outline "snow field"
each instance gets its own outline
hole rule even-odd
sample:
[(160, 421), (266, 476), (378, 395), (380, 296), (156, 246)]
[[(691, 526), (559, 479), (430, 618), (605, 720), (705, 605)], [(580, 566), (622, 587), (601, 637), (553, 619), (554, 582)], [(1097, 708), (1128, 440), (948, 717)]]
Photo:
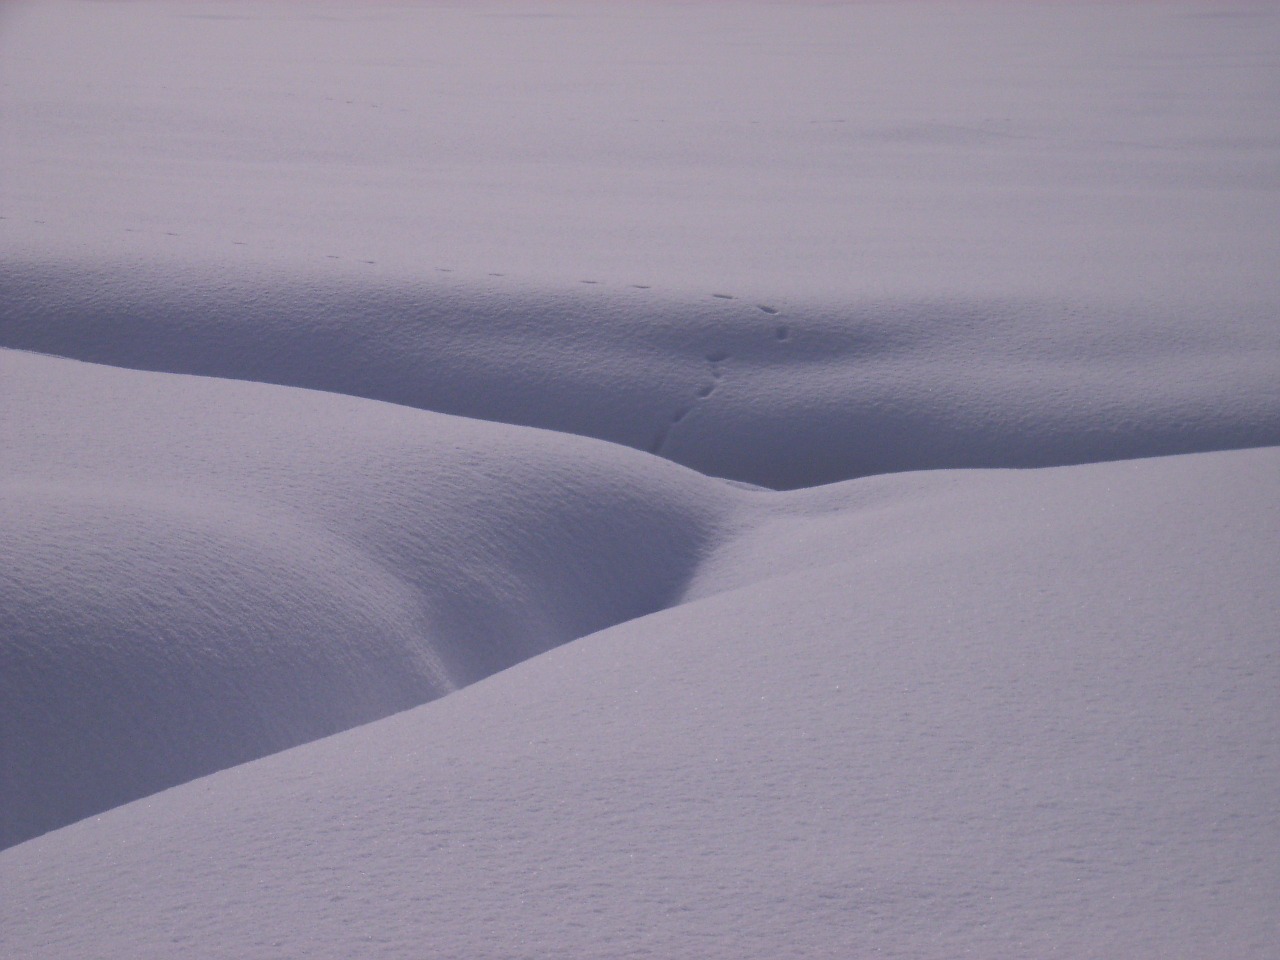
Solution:
[(727, 512), (730, 489), (659, 459), (597, 441), (453, 418), (347, 397), (240, 382), (135, 372), (3, 351), (4, 537), (3, 611), (4, 837), (6, 845), (167, 786), (424, 702), (572, 638), (664, 606), (678, 595)]
[(757, 495), (762, 526), (710, 560), (702, 599), (603, 630), (418, 709), (206, 778), (28, 842), (3, 855), (8, 882), (41, 910), (5, 909), (11, 948), (78, 956), (162, 956), (177, 945), (196, 956), (346, 956), (373, 948), (398, 956), (428, 948), (440, 956), (659, 955), (952, 957), (958, 945), (981, 955), (1265, 956), (1276, 937), (1277, 824), (1274, 691), (1280, 665), (1274, 647), (1278, 451), (1270, 449), (1027, 472), (948, 472), (854, 481), (824, 495)]
[(0, 345), (124, 366), (309, 387), (458, 415), (592, 436), (651, 452), (706, 473), (774, 488), (811, 486), (876, 473), (945, 467), (1044, 466), (1280, 443), (1280, 329), (1271, 306), (1033, 300), (757, 301), (722, 292), (694, 294), (601, 284), (558, 287), (453, 275), (447, 280), (242, 270), (163, 260), (154, 263), (46, 264), (11, 262), (0, 285)]
[(554, 0), (411, 4), (42, 0), (0, 5), (0, 957), (28, 958), (528, 957), (1269, 958), (1280, 940), (1280, 724), (1277, 590), (1280, 579), (1280, 263), (1280, 10), (1251, 2), (584, 3)]

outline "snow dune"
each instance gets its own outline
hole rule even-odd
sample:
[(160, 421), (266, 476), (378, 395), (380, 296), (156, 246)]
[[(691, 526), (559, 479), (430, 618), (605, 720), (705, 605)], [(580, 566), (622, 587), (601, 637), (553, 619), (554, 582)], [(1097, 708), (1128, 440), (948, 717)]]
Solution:
[(36, 839), (6, 852), (3, 921), (10, 953), (68, 956), (349, 956), (362, 954), (468, 956), (950, 957), (963, 950), (982, 956), (1267, 957), (1277, 939), (1280, 825), (1276, 813), (1279, 662), (1275, 642), (1280, 451), (1269, 449), (1024, 472), (942, 472), (858, 480), (816, 493), (752, 494), (765, 526), (708, 561), (699, 600), (604, 630), (415, 710), (203, 779)]
[(8, 844), (176, 783), (419, 704), (580, 635), (660, 609), (678, 596), (727, 511), (722, 485), (664, 461), (597, 441), (435, 415), (351, 398), (240, 382), (140, 373), (4, 351), (0, 390), (7, 475), (0, 487), (4, 506), (1, 698), (5, 705), (3, 839)]
[(1280, 443), (1280, 331), (1272, 306), (1031, 300), (756, 301), (725, 293), (686, 294), (605, 283), (556, 287), (450, 274), (447, 280), (237, 271), (163, 262), (80, 265), (9, 262), (0, 290), (0, 344), (117, 365), (301, 386), (378, 399), (429, 410), (592, 436), (661, 455), (707, 474), (778, 488), (809, 486), (875, 473), (944, 467), (1041, 466)]

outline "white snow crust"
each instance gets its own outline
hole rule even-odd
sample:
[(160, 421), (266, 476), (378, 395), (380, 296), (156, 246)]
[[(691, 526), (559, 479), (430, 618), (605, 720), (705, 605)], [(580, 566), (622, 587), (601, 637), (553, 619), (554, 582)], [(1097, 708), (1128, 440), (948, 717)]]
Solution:
[(486, 957), (1272, 957), (1280, 937), (1280, 319), (1280, 10), (1231, 2), (673, 2), (279, 3), (268, 0), (34, 0), (0, 6), (0, 957), (77, 958)]

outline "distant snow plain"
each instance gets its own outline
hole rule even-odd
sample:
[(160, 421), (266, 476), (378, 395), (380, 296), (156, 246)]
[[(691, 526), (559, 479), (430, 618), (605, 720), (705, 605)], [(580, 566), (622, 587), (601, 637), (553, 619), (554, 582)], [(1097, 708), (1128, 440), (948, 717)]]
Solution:
[(48, 2), (0, 7), (0, 258), (0, 953), (7, 957), (1273, 957), (1280, 929), (1280, 10), (1251, 3), (629, 3)]

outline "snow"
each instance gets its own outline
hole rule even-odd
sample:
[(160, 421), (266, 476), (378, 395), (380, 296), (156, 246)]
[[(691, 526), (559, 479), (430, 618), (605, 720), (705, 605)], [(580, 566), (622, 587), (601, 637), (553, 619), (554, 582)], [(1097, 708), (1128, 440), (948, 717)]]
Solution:
[(4, 481), (4, 658), (0, 684), (12, 735), (4, 739), (6, 840), (11, 842), (186, 780), (419, 704), (580, 635), (653, 611), (679, 595), (694, 563), (726, 511), (706, 478), (656, 458), (598, 441), (453, 418), (359, 399), (228, 380), (141, 373), (3, 351), (4, 444), (11, 466)]
[(875, 473), (944, 467), (1041, 466), (1280, 443), (1280, 334), (1273, 303), (1246, 308), (1203, 303), (1109, 304), (1104, 300), (993, 299), (885, 300), (876, 298), (757, 300), (600, 284), (551, 287), (449, 275), (450, 280), (318, 276), (309, 270), (267, 272), (211, 266), (131, 265), (108, 259), (92, 268), (11, 261), (0, 291), (11, 306), (0, 324), (7, 345), (118, 365), (311, 387), (453, 414), (587, 435), (659, 454), (705, 473), (775, 488), (810, 486)]
[(178, 949), (208, 956), (348, 956), (371, 952), (452, 956), (859, 956), (1042, 955), (1267, 956), (1277, 937), (1276, 690), (1277, 450), (1270, 449), (1027, 472), (944, 472), (850, 482), (830, 492), (823, 536), (816, 504), (774, 520), (768, 539), (803, 556), (771, 565), (758, 547), (712, 560), (704, 598), (593, 634), (415, 710), (197, 781), (8, 850), (5, 926), (14, 955), (160, 956)]
[(0, 848), (0, 955), (18, 957), (812, 957), (1270, 957), (1279, 938), (1280, 604), (1280, 265), (1277, 261), (1280, 13), (1241, 2), (575, 3), (398, 4), (48, 0), (0, 7)]

